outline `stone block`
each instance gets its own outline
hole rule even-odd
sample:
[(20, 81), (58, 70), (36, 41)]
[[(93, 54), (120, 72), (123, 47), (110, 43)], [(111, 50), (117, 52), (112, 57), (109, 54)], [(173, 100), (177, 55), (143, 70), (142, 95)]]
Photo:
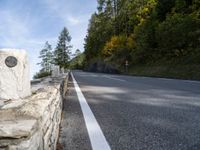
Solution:
[(23, 50), (11, 50), (4, 49), (0, 50), (0, 100), (3, 99), (20, 99), (28, 96), (31, 94), (30, 85), (29, 66), (26, 52)]
[(64, 74), (65, 73), (65, 69), (63, 68), (61, 68), (61, 74)]
[(55, 64), (52, 68), (52, 77), (58, 77), (60, 74), (60, 67), (56, 65)]
[(40, 132), (35, 132), (30, 138), (26, 140), (26, 139), (20, 143), (16, 145), (9, 145), (8, 148), (10, 150), (46, 150), (44, 149), (43, 149), (43, 145), (41, 137), (42, 136)]
[(34, 129), (35, 127), (37, 122), (35, 121), (37, 120), (13, 120), (11, 121), (0, 121), (0, 139), (4, 138), (8, 138), (15, 139), (24, 138), (30, 136), (33, 131), (34, 133)]

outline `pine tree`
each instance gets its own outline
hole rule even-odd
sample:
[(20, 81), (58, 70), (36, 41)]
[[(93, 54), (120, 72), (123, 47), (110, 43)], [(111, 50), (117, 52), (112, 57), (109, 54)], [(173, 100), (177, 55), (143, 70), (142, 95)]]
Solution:
[(52, 58), (53, 60), (52, 52), (52, 48), (50, 44), (49, 45), (48, 40), (45, 44), (44, 48), (40, 51), (40, 55), (39, 58), (40, 58), (43, 60), (39, 63), (38, 64), (42, 66), (41, 72), (50, 72), (51, 70)]
[(71, 50), (72, 46), (70, 45), (71, 37), (69, 34), (69, 33), (66, 27), (64, 27), (64, 28), (60, 34), (57, 46), (54, 52), (55, 58), (54, 57), (54, 62), (55, 64), (65, 68), (67, 67), (70, 59)]
[(79, 56), (81, 53), (82, 52), (78, 49), (76, 49), (74, 56), (75, 57)]

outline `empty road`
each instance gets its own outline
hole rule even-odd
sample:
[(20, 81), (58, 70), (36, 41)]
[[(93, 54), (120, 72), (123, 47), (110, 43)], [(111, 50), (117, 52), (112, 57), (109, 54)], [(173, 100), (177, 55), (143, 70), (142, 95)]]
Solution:
[(70, 78), (68, 95), (64, 101), (63, 119), (61, 123), (61, 129), (59, 141), (64, 150), (88, 150), (92, 149), (97, 150), (110, 150), (108, 149), (117, 150), (200, 150), (200, 82), (194, 81), (179, 80), (155, 78), (124, 76), (82, 72), (80, 71), (73, 71), (73, 75)]

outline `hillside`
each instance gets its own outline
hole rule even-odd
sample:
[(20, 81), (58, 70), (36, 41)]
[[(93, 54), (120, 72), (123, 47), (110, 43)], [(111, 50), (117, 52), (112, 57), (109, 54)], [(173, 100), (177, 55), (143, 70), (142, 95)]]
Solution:
[[(85, 39), (85, 67), (87, 68), (92, 64), (99, 62), (111, 65), (121, 72), (129, 74), (138, 75), (152, 76), (167, 77), (189, 79), (200, 79), (200, 4), (199, 0), (133, 0), (99, 0), (98, 5), (97, 12), (92, 15), (90, 21), (87, 35)], [(129, 61), (128, 72), (125, 72), (125, 61)]]

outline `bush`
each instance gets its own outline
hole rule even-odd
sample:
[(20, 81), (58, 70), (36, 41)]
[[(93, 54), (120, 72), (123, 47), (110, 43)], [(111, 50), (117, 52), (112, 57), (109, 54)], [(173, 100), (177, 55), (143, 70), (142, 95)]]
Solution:
[(199, 43), (200, 33), (200, 20), (199, 20), (191, 15), (175, 14), (172, 16), (168, 16), (166, 20), (159, 25), (157, 29), (156, 36), (157, 41), (158, 45), (158, 49), (162, 56), (168, 58), (176, 57), (189, 56), (193, 54), (191, 53), (196, 53), (195, 49), (199, 49), (200, 41)]
[(36, 79), (37, 79), (49, 76), (51, 75), (51, 72), (39, 72), (35, 74), (33, 78)]
[(84, 67), (85, 56), (83, 53), (79, 55), (71, 60), (70, 63), (69, 68), (72, 69), (83, 69)]
[(135, 48), (135, 43), (132, 36), (127, 37), (124, 35), (120, 35), (118, 36), (113, 36), (105, 45), (103, 50), (102, 51), (103, 56), (106, 58), (110, 58), (110, 60), (114, 62), (120, 64), (118, 65), (124, 64), (125, 60), (129, 60), (131, 59), (130, 55), (131, 51)]
[(136, 41), (136, 49), (134, 53), (132, 54), (133, 60), (134, 62), (142, 64), (149, 62), (151, 62), (155, 59), (157, 59), (158, 55), (155, 51), (156, 46), (157, 48), (157, 43), (155, 39), (155, 31), (158, 25), (158, 22), (153, 20), (152, 18), (149, 19), (144, 22), (144, 23), (137, 27), (136, 27), (134, 32)]

